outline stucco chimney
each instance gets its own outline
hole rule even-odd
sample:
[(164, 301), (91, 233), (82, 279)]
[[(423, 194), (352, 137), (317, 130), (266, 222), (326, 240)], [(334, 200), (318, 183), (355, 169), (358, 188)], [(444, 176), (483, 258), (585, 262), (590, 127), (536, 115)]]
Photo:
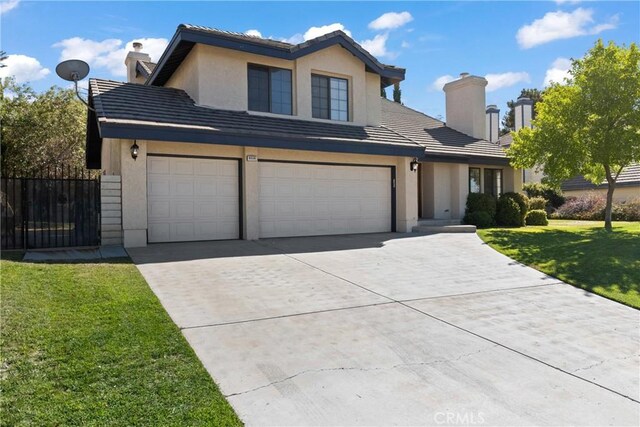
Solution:
[(141, 76), (138, 76), (136, 70), (136, 65), (138, 60), (150, 62), (151, 58), (148, 54), (142, 52), (143, 45), (139, 42), (133, 42), (133, 51), (128, 52), (124, 62), (126, 66), (127, 70), (127, 81), (130, 82), (143, 84), (146, 79)]
[(500, 111), (496, 105), (488, 105), (486, 109), (486, 134), (485, 139), (490, 142), (497, 143), (499, 136), (499, 115)]
[(524, 127), (531, 127), (532, 116), (533, 110), (533, 102), (530, 98), (526, 97), (519, 97), (516, 102), (514, 109), (515, 127), (515, 131), (517, 131)]
[(475, 138), (482, 139), (486, 138), (486, 125), (485, 108), (486, 104), (485, 89), (487, 82), (486, 78), (471, 75), (468, 73), (461, 73), (460, 78), (446, 84), (443, 89), (446, 95), (446, 124), (450, 127)]

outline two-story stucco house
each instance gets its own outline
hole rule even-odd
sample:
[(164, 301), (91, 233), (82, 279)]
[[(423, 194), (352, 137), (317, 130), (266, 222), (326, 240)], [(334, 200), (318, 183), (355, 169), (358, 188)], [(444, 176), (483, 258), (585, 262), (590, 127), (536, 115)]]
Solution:
[(129, 83), (92, 79), (90, 83), (90, 105), (87, 139), (87, 166), (121, 178), (121, 222), (103, 231), (103, 240), (131, 247), (157, 242), (275, 237), (377, 232), (411, 231), (421, 218), (461, 219), (468, 191), (496, 193), (520, 190), (522, 176), (511, 168), (501, 147), (485, 140), (485, 79), (467, 75), (446, 85), (447, 124), (381, 97), (381, 89), (404, 79), (406, 70), (381, 63), (340, 30), (297, 45), (197, 26), (180, 25), (157, 65), (138, 46), (126, 58)]

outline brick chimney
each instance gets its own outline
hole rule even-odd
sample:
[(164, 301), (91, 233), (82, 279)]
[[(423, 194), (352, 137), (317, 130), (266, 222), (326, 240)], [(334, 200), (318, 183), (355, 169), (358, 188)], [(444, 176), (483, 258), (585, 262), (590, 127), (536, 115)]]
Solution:
[(469, 73), (461, 73), (459, 79), (453, 81), (446, 84), (443, 89), (446, 95), (446, 122), (447, 126), (478, 139), (484, 139), (486, 136), (486, 124), (485, 109), (486, 103), (485, 88), (487, 84), (487, 80), (482, 77), (470, 75)]
[(532, 116), (533, 110), (533, 102), (530, 98), (526, 97), (519, 97), (516, 102), (514, 109), (515, 127), (515, 131), (517, 131), (524, 127), (531, 127)]
[(500, 111), (496, 105), (488, 105), (486, 108), (486, 133), (485, 140), (493, 143), (497, 143), (499, 138), (499, 115)]
[(143, 45), (139, 42), (133, 42), (133, 49), (135, 50), (129, 52), (126, 57), (124, 62), (126, 66), (127, 70), (127, 81), (129, 82), (143, 84), (146, 80), (144, 77), (137, 75), (136, 68), (137, 61), (143, 61), (150, 62), (151, 58), (148, 54), (142, 52)]

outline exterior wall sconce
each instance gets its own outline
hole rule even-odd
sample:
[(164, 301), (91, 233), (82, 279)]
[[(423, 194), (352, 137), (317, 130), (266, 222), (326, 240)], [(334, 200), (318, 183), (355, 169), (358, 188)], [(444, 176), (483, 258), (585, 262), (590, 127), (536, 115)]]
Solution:
[(411, 161), (410, 165), (410, 169), (412, 172), (416, 172), (418, 170), (419, 164), (418, 160), (419, 159), (415, 158)]
[(134, 160), (134, 162), (137, 158), (139, 153), (139, 147), (136, 142), (135, 139), (133, 144), (130, 148), (131, 156)]

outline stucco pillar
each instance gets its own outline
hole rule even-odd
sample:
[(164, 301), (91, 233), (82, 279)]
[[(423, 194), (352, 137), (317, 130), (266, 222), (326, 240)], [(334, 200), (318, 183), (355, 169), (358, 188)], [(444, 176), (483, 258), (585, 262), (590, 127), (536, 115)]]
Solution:
[(415, 225), (417, 225), (418, 215), (418, 173), (410, 171), (410, 166), (411, 158), (400, 158), (397, 163), (396, 172), (396, 231), (401, 232), (410, 232)]
[(133, 143), (133, 140), (121, 140), (121, 168), (122, 190), (122, 217), (123, 239), (124, 247), (142, 247), (147, 245), (147, 164), (146, 159), (147, 149), (147, 145), (145, 141), (136, 141), (139, 148), (139, 155), (135, 161), (131, 156), (130, 148)]
[(258, 158), (259, 152), (258, 148), (252, 147), (245, 147), (242, 163), (243, 203), (243, 239), (248, 240), (258, 240), (260, 235), (259, 220), (259, 169)]
[(451, 164), (451, 186), (452, 190), (451, 199), (451, 219), (463, 219), (465, 208), (469, 187), (468, 178), (469, 174), (468, 170), (469, 168), (467, 164)]
[(503, 177), (504, 181), (503, 184), (503, 188), (504, 192), (522, 192), (523, 180), (523, 169), (516, 169), (509, 167), (503, 169)]

